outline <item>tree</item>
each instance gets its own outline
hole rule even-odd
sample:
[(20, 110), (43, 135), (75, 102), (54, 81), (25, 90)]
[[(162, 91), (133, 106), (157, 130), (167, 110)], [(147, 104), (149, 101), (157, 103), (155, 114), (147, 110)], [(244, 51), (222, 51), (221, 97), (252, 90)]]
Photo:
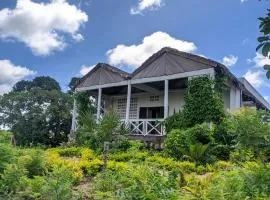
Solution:
[(74, 87), (80, 82), (81, 78), (77, 77), (72, 77), (72, 78), (69, 84), (68, 85), (70, 89), (69, 93), (73, 93), (74, 91)]
[(70, 131), (71, 119), (72, 99), (70, 95), (64, 93), (58, 88), (59, 84), (54, 79), (46, 77), (47, 78), (39, 78), (39, 77), (30, 82), (31, 87), (23, 90), (17, 89), (20, 84), (16, 84), (16, 89), (7, 94), (0, 96), (0, 123), (10, 127), (17, 141), (18, 145), (36, 145), (40, 144), (54, 146), (58, 145), (68, 139), (67, 135)]
[[(262, 34), (262, 36), (258, 37), (258, 42), (260, 43), (256, 49), (256, 51), (259, 51), (261, 49), (263, 57), (264, 56), (270, 58), (270, 9), (267, 9), (267, 12), (266, 17), (261, 17), (259, 18), (260, 22), (260, 26), (259, 27)], [(264, 68), (267, 72), (266, 73), (267, 78), (270, 79), (270, 65), (266, 64), (265, 66), (264, 64)]]
[(17, 92), (26, 91), (27, 91), (33, 88), (40, 88), (46, 90), (54, 90), (61, 91), (61, 90), (60, 86), (58, 82), (52, 78), (48, 76), (40, 76), (35, 78), (31, 81), (23, 80), (16, 83), (13, 87), (13, 91)]

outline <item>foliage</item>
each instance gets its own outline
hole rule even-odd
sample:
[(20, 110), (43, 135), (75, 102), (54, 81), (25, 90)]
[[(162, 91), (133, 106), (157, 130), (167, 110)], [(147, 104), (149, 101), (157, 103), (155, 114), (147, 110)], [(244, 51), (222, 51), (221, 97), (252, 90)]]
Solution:
[(45, 162), (44, 153), (42, 150), (38, 149), (28, 149), (23, 153), (27, 155), (20, 156), (18, 159), (18, 162), (26, 169), (28, 173), (27, 174), (28, 177), (32, 178), (35, 176), (40, 176), (44, 175), (46, 171)]
[(43, 190), (42, 192), (44, 196), (46, 196), (48, 200), (70, 200), (72, 196), (71, 188), (73, 179), (72, 176), (72, 175), (69, 169), (65, 167), (61, 167), (59, 168), (57, 167), (53, 169), (53, 170), (46, 178), (46, 180), (47, 184), (42, 188)]
[(189, 150), (184, 149), (180, 149), (182, 152), (185, 158), (187, 158), (187, 159), (197, 163), (201, 163), (205, 161), (206, 152), (208, 148), (209, 145), (204, 145), (200, 143), (195, 143), (197, 144), (190, 145), (188, 149)]
[[(265, 17), (261, 17), (259, 18), (260, 22), (260, 26), (259, 26), (262, 36), (258, 37), (258, 42), (260, 43), (256, 49), (256, 51), (262, 49), (262, 55), (267, 58), (268, 57), (270, 56), (270, 20), (270, 9), (267, 9), (267, 13)], [(268, 64), (264, 65), (264, 67), (266, 71), (266, 75), (269, 80), (270, 78), (270, 65)]]
[(161, 175), (159, 172), (148, 167), (139, 166), (130, 170), (118, 172), (108, 172), (105, 176), (101, 174), (95, 178), (94, 187), (94, 192), (97, 199), (150, 199), (178, 199), (179, 192), (178, 194), (175, 184), (171, 183), (170, 181), (176, 182), (176, 179), (171, 180)]
[(254, 150), (255, 153), (260, 153), (258, 152), (264, 149), (269, 148), (270, 136), (270, 124), (266, 123), (263, 123), (258, 113), (255, 109), (248, 109), (244, 108), (235, 114), (237, 137), (236, 139), (238, 148), (246, 148)]
[[(165, 149), (164, 149), (167, 154), (177, 159), (182, 159), (185, 154), (187, 155), (191, 155), (193, 150), (195, 151), (197, 149), (196, 144), (198, 148), (199, 144), (198, 143), (205, 145), (212, 143), (213, 140), (212, 135), (212, 130), (208, 128), (209, 127), (205, 124), (201, 124), (203, 125), (197, 125), (191, 128), (185, 130), (181, 130), (177, 129), (171, 131), (168, 135), (165, 141)], [(192, 145), (196, 145), (192, 147), (191, 148)]]
[(174, 129), (180, 129), (184, 127), (184, 117), (182, 111), (178, 111), (180, 112), (175, 113), (167, 118), (166, 117), (165, 124), (165, 128), (167, 133), (168, 133)]
[(1, 143), (11, 144), (9, 143), (11, 143), (12, 133), (11, 133), (7, 131), (1, 131), (0, 129), (0, 139)]
[(28, 91), (32, 89), (33, 88), (38, 88), (50, 91), (53, 90), (61, 91), (61, 89), (59, 83), (54, 79), (48, 76), (38, 76), (31, 81), (23, 80), (16, 83), (13, 87), (13, 91), (15, 92), (19, 92)]
[[(91, 92), (89, 91), (85, 91), (83, 92), (79, 92), (74, 95), (75, 100), (76, 98), (77, 104), (77, 111), (79, 116), (84, 114), (85, 113), (96, 113), (95, 103), (91, 97)], [(79, 121), (78, 120), (80, 126), (81, 124), (79, 119)]]
[(0, 144), (0, 173), (5, 169), (6, 165), (12, 163), (14, 156), (13, 150), (11, 146), (7, 144), (1, 143)]
[(214, 90), (215, 85), (214, 81), (207, 77), (200, 77), (189, 80), (188, 85), (185, 96), (185, 103), (183, 111), (184, 120), (185, 122), (185, 126), (190, 127), (194, 126), (196, 124), (200, 124), (206, 122), (215, 122), (215, 123), (220, 121), (224, 115), (224, 110), (222, 97), (221, 93)]
[(67, 134), (70, 130), (71, 118), (71, 99), (68, 95), (56, 90), (51, 90), (51, 91), (38, 88), (34, 88), (30, 90), (22, 92), (11, 92), (0, 97), (0, 108), (1, 112), (0, 119), (4, 124), (11, 128), (11, 130), (15, 137), (18, 145), (39, 145), (39, 144), (55, 146), (67, 140)]
[(81, 124), (81, 125), (78, 130), (77, 139), (76, 139), (79, 144), (83, 144), (92, 148), (93, 149), (97, 150), (97, 149), (101, 150), (105, 141), (112, 143), (112, 147), (120, 147), (124, 145), (123, 142), (126, 143), (126, 140), (124, 136), (129, 133), (129, 131), (126, 127), (120, 120), (120, 119), (117, 113), (113, 112), (107, 112), (100, 121), (98, 125), (96, 123), (94, 118), (92, 114), (88, 113), (86, 113), (80, 116)]

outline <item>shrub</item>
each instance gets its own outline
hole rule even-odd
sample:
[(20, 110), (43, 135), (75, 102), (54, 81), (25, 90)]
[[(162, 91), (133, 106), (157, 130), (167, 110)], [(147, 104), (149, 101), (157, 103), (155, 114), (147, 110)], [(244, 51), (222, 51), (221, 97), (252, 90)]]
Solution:
[(226, 161), (230, 159), (231, 147), (226, 145), (216, 145), (212, 147), (209, 153), (213, 155), (214, 157), (215, 155), (215, 158), (219, 160), (223, 160)]
[(186, 138), (187, 138), (187, 135), (185, 131), (178, 129), (173, 129), (168, 135), (165, 141), (165, 145), (164, 149), (165, 153), (169, 155), (174, 158), (179, 159), (181, 159), (183, 155), (181, 151), (181, 149), (185, 149), (188, 146)]
[(3, 195), (14, 194), (20, 185), (19, 186), (20, 180), (21, 178), (27, 174), (27, 173), (26, 169), (22, 168), (24, 167), (17, 164), (8, 164), (6, 168), (1, 176), (0, 183), (0, 194)]
[(215, 170), (220, 171), (228, 171), (233, 169), (234, 165), (230, 162), (223, 161), (219, 161), (215, 163), (214, 166)]
[(148, 167), (139, 166), (132, 169), (124, 171), (113, 171), (115, 172), (108, 171), (106, 175), (100, 174), (94, 179), (94, 190), (95, 196), (99, 199), (150, 199), (148, 200), (155, 199), (178, 199), (179, 194), (176, 187), (174, 183), (171, 183), (177, 181), (174, 179), (168, 178), (162, 175), (158, 171)]
[(167, 133), (171, 132), (174, 129), (182, 129), (184, 126), (184, 117), (181, 111), (178, 112), (172, 115), (167, 118), (166, 117), (165, 124), (165, 128)]
[(103, 165), (103, 161), (102, 161), (98, 159), (95, 159), (91, 161), (91, 163), (90, 161), (86, 167), (87, 174), (91, 176), (95, 176), (96, 174), (102, 170)]
[(27, 154), (28, 155), (20, 156), (18, 159), (18, 161), (22, 167), (23, 166), (27, 171), (28, 177), (32, 178), (35, 176), (39, 176), (44, 175), (44, 174), (46, 171), (45, 163), (45, 159), (43, 151), (38, 149), (28, 149), (30, 150), (25, 150)]
[(233, 171), (223, 172), (214, 177), (213, 179), (210, 183), (209, 187), (207, 191), (206, 196), (208, 199), (228, 199), (232, 200), (247, 199), (246, 197), (245, 190), (246, 185), (245, 182), (245, 175), (242, 171), (238, 170)]
[(231, 146), (236, 144), (237, 131), (236, 128), (236, 121), (232, 115), (228, 113), (227, 116), (222, 119), (220, 123), (218, 123), (215, 127), (214, 134), (213, 136), (217, 144), (227, 145)]
[(165, 141), (165, 153), (166, 153), (174, 158), (179, 159), (183, 158), (183, 155), (187, 154), (185, 155), (191, 156), (191, 151), (197, 149), (194, 147), (199, 147), (199, 143), (203, 145), (207, 145), (213, 141), (212, 134), (212, 130), (208, 128), (209, 127), (205, 124), (201, 124), (203, 125), (197, 125), (184, 131), (184, 130), (175, 129), (170, 132), (167, 137)]
[(240, 149), (235, 151), (230, 154), (230, 160), (235, 163), (240, 163), (250, 161), (256, 161), (256, 159), (253, 151), (249, 149)]
[(70, 200), (72, 197), (71, 187), (73, 182), (72, 173), (68, 168), (64, 167), (55, 167), (51, 173), (46, 177), (46, 183), (44, 187), (42, 189), (42, 196), (43, 196), (47, 197), (45, 198), (51, 200), (57, 199), (55, 200)]
[(121, 161), (125, 161), (134, 160), (141, 161), (145, 160), (148, 155), (148, 152), (119, 152), (121, 153), (110, 154), (109, 156), (110, 160)]
[(11, 142), (12, 133), (11, 133), (7, 131), (1, 131), (0, 129), (0, 143), (3, 143), (10, 144)]
[(26, 177), (22, 177), (20, 181), (20, 186), (19, 191), (16, 196), (18, 196), (20, 200), (21, 199), (41, 199), (42, 195), (42, 192), (43, 188), (46, 184), (46, 182), (45, 177), (41, 176), (36, 176), (32, 178), (31, 179)]
[(236, 124), (237, 135), (237, 139), (236, 137), (238, 147), (239, 149), (243, 148), (247, 148), (251, 149), (257, 154), (262, 150), (266, 148), (269, 148), (270, 134), (270, 124), (266, 123), (265, 123), (261, 120), (260, 116), (256, 110), (254, 109), (250, 109), (244, 108), (235, 114), (235, 118), (237, 125)]
[(4, 144), (0, 143), (0, 174), (5, 169), (6, 165), (12, 162), (14, 158), (14, 154), (13, 149), (10, 145), (6, 144)]
[(89, 114), (87, 114), (80, 116), (81, 120), (81, 125), (78, 130), (77, 136), (77, 140), (79, 144), (83, 144), (88, 146), (95, 150), (97, 150), (101, 151), (103, 147), (105, 141), (109, 142), (114, 145), (110, 148), (112, 149), (112, 147), (121, 147), (121, 142), (124, 147), (124, 143), (122, 143), (126, 138), (123, 136), (130, 132), (129, 131), (123, 123), (121, 122), (119, 117), (117, 113), (113, 112), (107, 112), (100, 121), (98, 125), (96, 124), (95, 124), (93, 115)]

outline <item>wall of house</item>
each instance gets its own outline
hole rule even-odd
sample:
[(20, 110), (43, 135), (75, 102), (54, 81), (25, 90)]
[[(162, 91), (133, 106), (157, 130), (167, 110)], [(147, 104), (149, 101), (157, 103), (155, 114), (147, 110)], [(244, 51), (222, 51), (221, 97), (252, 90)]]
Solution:
[[(130, 119), (139, 119), (139, 113), (140, 107), (160, 107), (164, 106), (164, 93), (162, 92), (158, 94), (143, 93), (141, 94), (131, 94), (131, 102)], [(237, 88), (233, 86), (229, 86), (224, 92), (224, 109), (235, 110), (241, 108), (241, 91)], [(184, 96), (185, 92), (184, 88), (179, 90), (174, 90), (169, 91), (169, 116), (182, 109), (184, 105)], [(119, 112), (121, 119), (125, 119), (126, 107), (126, 95), (119, 95), (117, 96), (112, 96), (106, 99), (107, 105), (105, 110), (114, 110)]]
[[(131, 106), (130, 119), (138, 119), (139, 117), (139, 113), (140, 107), (160, 107), (164, 106), (164, 93), (160, 92), (162, 93), (156, 94), (151, 94), (147, 93), (139, 94), (132, 94), (131, 97)], [(168, 104), (169, 102), (169, 115), (171, 115), (183, 108), (184, 102), (184, 95), (185, 89), (180, 89), (182, 90), (177, 90), (169, 91)], [(121, 95), (119, 96), (115, 96), (111, 97), (109, 102), (110, 108), (119, 112), (121, 118), (123, 119), (125, 118), (126, 104), (126, 95)]]

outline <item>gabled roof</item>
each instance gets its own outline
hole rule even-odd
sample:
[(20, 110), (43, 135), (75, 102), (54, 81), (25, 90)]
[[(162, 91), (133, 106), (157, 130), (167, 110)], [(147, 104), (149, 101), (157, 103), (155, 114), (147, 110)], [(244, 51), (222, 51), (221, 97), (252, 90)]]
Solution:
[(163, 76), (180, 73), (193, 71), (205, 69), (210, 68), (215, 68), (216, 72), (224, 74), (228, 76), (232, 80), (234, 84), (241, 88), (243, 87), (241, 82), (228, 70), (228, 68), (220, 63), (204, 57), (189, 53), (180, 51), (176, 49), (168, 47), (164, 47), (159, 51), (146, 60), (143, 64), (132, 73), (132, 79), (136, 79), (152, 77), (156, 77)]
[(79, 84), (75, 86), (77, 88), (88, 87), (96, 85), (101, 85), (110, 83), (114, 83), (124, 81), (130, 78), (130, 74), (117, 68), (112, 66), (105, 63), (98, 63), (92, 70), (87, 73), (79, 83)]

